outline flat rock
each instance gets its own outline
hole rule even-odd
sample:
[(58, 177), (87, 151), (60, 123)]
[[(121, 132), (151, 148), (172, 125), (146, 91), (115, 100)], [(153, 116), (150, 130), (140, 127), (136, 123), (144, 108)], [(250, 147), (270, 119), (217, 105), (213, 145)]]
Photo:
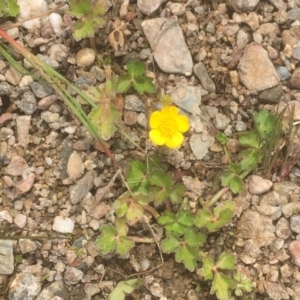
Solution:
[(67, 283), (72, 284), (77, 284), (78, 282), (82, 280), (84, 273), (80, 270), (76, 268), (72, 267), (67, 267), (64, 275), (64, 279)]
[(197, 159), (201, 159), (207, 154), (209, 149), (214, 143), (215, 139), (206, 132), (205, 134), (192, 134), (191, 138), (190, 139), (190, 146), (193, 153), (196, 158)]
[(255, 43), (251, 43), (246, 49), (244, 53), (239, 62), (238, 69), (239, 76), (241, 81), (251, 93), (256, 94), (264, 90), (269, 89), (279, 84), (280, 79), (278, 74), (274, 66), (270, 60), (267, 51), (261, 46)]
[(62, 233), (72, 233), (75, 225), (73, 220), (69, 218), (65, 218), (61, 216), (56, 216), (53, 223), (52, 230)]
[(8, 82), (14, 85), (18, 85), (20, 83), (22, 76), (23, 75), (19, 73), (14, 67), (10, 66), (10, 68), (6, 71), (5, 76)]
[[(273, 187), (273, 191), (276, 191), (279, 195), (283, 196), (288, 197), (293, 193), (299, 194), (300, 192), (300, 187), (296, 183), (285, 181), (280, 181), (282, 182), (278, 182), (274, 183)], [(292, 204), (291, 202), (290, 204)]]
[(23, 157), (19, 156), (20, 155), (16, 155), (14, 156), (13, 156), (9, 164), (5, 169), (5, 173), (6, 173), (12, 176), (21, 176), (24, 171), (25, 170), (29, 167)]
[(11, 240), (1, 240), (0, 238), (0, 249), (1, 257), (0, 270), (0, 274), (5, 275), (9, 275), (13, 273), (14, 269), (14, 265), (13, 246), (13, 241)]
[(37, 245), (33, 240), (27, 239), (20, 239), (19, 242), (20, 249), (22, 254), (30, 253), (35, 251), (37, 249)]
[(238, 222), (237, 227), (238, 234), (253, 241), (253, 244), (260, 248), (266, 246), (270, 245), (276, 238), (275, 233), (274, 235), (275, 230), (275, 226), (273, 224), (272, 220), (268, 217), (262, 215), (254, 211), (248, 210), (243, 213), (241, 217), (240, 222)]
[(17, 195), (21, 195), (27, 192), (32, 188), (35, 178), (36, 177), (34, 173), (30, 173), (25, 179), (17, 183), (16, 188)]
[(29, 273), (20, 273), (22, 274), (17, 274), (10, 286), (9, 293), (9, 299), (12, 300), (33, 300), (37, 294), (41, 291), (41, 284), (39, 278), (36, 277)]
[(271, 188), (273, 184), (272, 181), (265, 179), (260, 176), (254, 175), (250, 176), (249, 175), (248, 184), (248, 189), (250, 193), (254, 195), (258, 195), (262, 194), (266, 192)]
[(5, 113), (1, 114), (0, 119), (0, 125), (2, 125), (7, 122), (11, 120), (12, 120), (13, 116), (12, 114), (8, 112), (9, 113)]
[(53, 299), (53, 297), (59, 297), (63, 299), (67, 299), (68, 297), (68, 292), (63, 281), (62, 280), (58, 280), (51, 283), (44, 288), (36, 298), (36, 300), (46, 300)]
[(298, 234), (300, 233), (300, 216), (298, 215), (293, 215), (290, 219), (290, 227), (292, 231)]
[(162, 3), (166, 1), (167, 0), (150, 0), (152, 1), (146, 0), (138, 0), (137, 3), (139, 10), (143, 13), (147, 15), (149, 15), (159, 8), (159, 7)]
[(31, 115), (36, 111), (37, 107), (37, 102), (35, 97), (33, 93), (29, 91), (24, 93), (20, 102), (18, 106), (20, 110), (24, 112), (27, 115)]
[(292, 231), (290, 229), (289, 223), (287, 219), (285, 218), (280, 218), (277, 223), (276, 226), (276, 235), (280, 238), (284, 240), (288, 238), (292, 235)]
[(69, 190), (70, 194), (70, 199), (72, 204), (77, 204), (91, 189), (94, 185), (94, 180), (97, 176), (97, 172), (93, 170), (90, 170), (92, 171), (88, 171), (80, 180), (78, 180), (76, 185), (71, 186)]
[(285, 299), (287, 298), (282, 298), (283, 290), (282, 284), (268, 281), (265, 281), (264, 284), (265, 289), (267, 294), (268, 294), (270, 300), (276, 300)]
[(253, 11), (259, 2), (259, 0), (227, 0), (227, 4), (232, 7), (231, 8), (237, 12), (249, 12)]
[(194, 115), (200, 115), (201, 112), (199, 107), (201, 103), (201, 88), (199, 87), (185, 86), (187, 87), (180, 87), (177, 89), (171, 94), (172, 100), (178, 107)]
[(288, 248), (293, 260), (294, 264), (300, 267), (300, 241), (296, 240), (297, 241), (293, 241), (289, 244), (289, 248)]
[[(283, 91), (281, 86), (278, 85), (274, 87), (263, 91), (259, 93), (258, 98), (261, 103), (278, 103), (281, 99), (283, 95)], [(277, 71), (278, 73), (278, 68)]]
[(200, 63), (195, 64), (193, 70), (195, 74), (200, 81), (204, 89), (209, 92), (214, 92), (216, 89), (216, 87), (207, 70), (205, 66), (202, 62), (198, 62)]
[(19, 116), (16, 118), (17, 136), (18, 142), (21, 146), (26, 147), (27, 147), (28, 143), (28, 138), (29, 132), (31, 125), (31, 116)]
[(181, 29), (176, 20), (172, 18), (171, 19), (165, 18), (158, 18), (147, 20), (142, 22), (142, 28), (148, 40), (154, 54), (154, 58), (158, 65), (161, 70), (167, 73), (182, 73), (188, 76), (192, 73), (193, 63), (191, 55), (187, 46)]
[(96, 58), (96, 55), (94, 50), (90, 48), (84, 48), (80, 50), (79, 50), (77, 54), (76, 55), (76, 61), (78, 66), (82, 68), (84, 68), (93, 64)]

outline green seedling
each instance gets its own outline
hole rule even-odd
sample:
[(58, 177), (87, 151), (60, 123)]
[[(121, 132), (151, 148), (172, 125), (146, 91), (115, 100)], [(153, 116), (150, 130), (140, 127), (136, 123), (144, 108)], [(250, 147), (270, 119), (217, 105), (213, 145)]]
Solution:
[(69, 14), (77, 18), (78, 18), (74, 26), (74, 30), (73, 35), (75, 40), (78, 41), (84, 38), (89, 37), (94, 37), (94, 36), (98, 29), (102, 27), (104, 23), (103, 17), (105, 13), (105, 2), (102, 0), (89, 1), (91, 0), (84, 1), (80, 0), (69, 0), (70, 7)]
[(19, 14), (20, 10), (20, 9), (16, 1), (17, 0), (0, 0), (0, 17), (15, 17)]
[(251, 172), (256, 169), (263, 159), (268, 153), (273, 153), (276, 149), (278, 147), (280, 134), (282, 126), (280, 120), (280, 118), (272, 114), (265, 109), (254, 115), (254, 129), (248, 132), (242, 133), (239, 139), (239, 142), (245, 149), (238, 154), (238, 162), (229, 164), (228, 171), (221, 178), (223, 186), (229, 186), (233, 193), (241, 193), (243, 188), (243, 179)]
[(119, 80), (117, 88), (120, 93), (122, 93), (126, 92), (132, 87), (140, 94), (142, 94), (146, 92), (148, 93), (152, 93), (155, 91), (155, 87), (153, 83), (153, 79), (144, 75), (146, 68), (145, 64), (136, 60), (131, 60), (127, 65), (127, 75), (124, 75), (119, 78)]
[(231, 220), (234, 214), (235, 205), (233, 201), (225, 201), (223, 205), (215, 207), (212, 212), (206, 209), (202, 209), (198, 210), (197, 214), (194, 220), (195, 225), (199, 228), (206, 227), (208, 231), (215, 231), (224, 226), (230, 223)]
[(194, 228), (188, 228), (184, 234), (178, 234), (170, 232), (167, 232), (166, 238), (162, 241), (161, 248), (162, 252), (167, 253), (175, 253), (175, 258), (176, 262), (184, 264), (186, 268), (190, 271), (194, 271), (197, 266), (197, 262), (201, 260), (199, 253), (199, 248), (203, 246), (205, 242), (206, 237)]
[(203, 275), (205, 280), (212, 280), (212, 285), (210, 293), (214, 295), (214, 292), (219, 300), (226, 300), (230, 299), (231, 295), (231, 290), (235, 289), (235, 281), (220, 271), (225, 270), (233, 270), (235, 267), (235, 260), (234, 256), (228, 253), (223, 252), (220, 256), (216, 263), (209, 257), (204, 255), (202, 258), (203, 266)]
[(133, 194), (133, 195), (128, 191), (121, 195), (114, 203), (112, 207), (112, 208), (115, 212), (117, 217), (120, 218), (125, 217), (129, 225), (133, 225), (143, 218), (144, 212), (144, 207), (149, 204), (150, 200), (148, 196), (147, 195), (139, 194)]
[(116, 83), (117, 77), (111, 75), (111, 71), (109, 67), (105, 67), (106, 71), (107, 77), (104, 87), (102, 90), (98, 87), (90, 86), (86, 93), (94, 100), (98, 107), (93, 108), (89, 116), (91, 120), (96, 127), (103, 140), (106, 141), (110, 139), (118, 129), (117, 125), (118, 125), (121, 120), (121, 115), (117, 108), (112, 102), (115, 96), (116, 87)]
[(124, 255), (128, 253), (130, 249), (134, 247), (135, 243), (127, 236), (128, 228), (127, 224), (125, 219), (116, 219), (115, 223), (115, 227), (111, 225), (105, 225), (100, 229), (101, 233), (96, 242), (97, 247), (104, 255), (114, 251), (120, 255)]
[(130, 279), (132, 280), (122, 281), (117, 284), (117, 285), (109, 295), (107, 299), (108, 300), (125, 300), (126, 295), (131, 294), (134, 290), (135, 289), (139, 288), (143, 283), (143, 280), (139, 279)]
[(251, 292), (252, 290), (252, 280), (244, 274), (240, 272), (238, 272), (234, 275), (235, 287), (235, 295), (238, 296), (242, 296), (244, 292)]

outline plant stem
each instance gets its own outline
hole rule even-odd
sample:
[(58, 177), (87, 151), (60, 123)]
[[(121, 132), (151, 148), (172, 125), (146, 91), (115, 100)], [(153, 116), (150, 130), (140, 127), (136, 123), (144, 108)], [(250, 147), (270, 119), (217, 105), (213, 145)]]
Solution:
[(140, 243), (155, 243), (155, 240), (152, 238), (139, 237), (135, 236), (128, 236), (128, 238), (135, 242)]
[(229, 189), (228, 187), (225, 187), (223, 188), (213, 196), (210, 200), (206, 202), (201, 198), (199, 198), (199, 201), (202, 206), (208, 209), (214, 205)]

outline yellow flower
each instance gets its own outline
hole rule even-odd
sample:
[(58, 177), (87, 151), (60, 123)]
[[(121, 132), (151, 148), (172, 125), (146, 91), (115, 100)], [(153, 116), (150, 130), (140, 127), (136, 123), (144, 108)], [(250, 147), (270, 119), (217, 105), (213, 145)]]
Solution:
[(182, 133), (186, 132), (190, 128), (189, 119), (183, 115), (179, 115), (179, 110), (174, 106), (166, 106), (160, 111), (156, 111), (151, 114), (150, 119), (150, 128), (152, 129), (149, 133), (150, 140), (155, 144), (160, 146), (165, 144), (168, 148), (176, 148), (180, 146), (183, 142), (184, 138)]

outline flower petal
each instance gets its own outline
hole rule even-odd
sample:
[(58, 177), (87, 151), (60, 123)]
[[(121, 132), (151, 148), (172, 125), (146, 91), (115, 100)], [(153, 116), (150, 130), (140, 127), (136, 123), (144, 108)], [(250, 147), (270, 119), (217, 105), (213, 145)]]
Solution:
[(151, 114), (149, 124), (152, 129), (156, 129), (159, 125), (161, 120), (161, 113), (160, 111), (156, 111)]
[(182, 115), (180, 115), (176, 118), (178, 126), (178, 130), (183, 133), (187, 131), (188, 131), (188, 130), (190, 126), (189, 120), (186, 116)]
[(179, 111), (179, 109), (177, 107), (173, 106), (165, 106), (161, 111), (161, 113), (169, 117), (173, 117), (178, 115)]
[(180, 146), (183, 142), (184, 138), (182, 134), (180, 132), (176, 132), (176, 134), (171, 138), (166, 140), (166, 146), (170, 148), (176, 148)]
[(150, 140), (155, 144), (160, 146), (165, 144), (166, 142), (166, 138), (162, 136), (160, 131), (156, 129), (152, 130), (149, 133)]

